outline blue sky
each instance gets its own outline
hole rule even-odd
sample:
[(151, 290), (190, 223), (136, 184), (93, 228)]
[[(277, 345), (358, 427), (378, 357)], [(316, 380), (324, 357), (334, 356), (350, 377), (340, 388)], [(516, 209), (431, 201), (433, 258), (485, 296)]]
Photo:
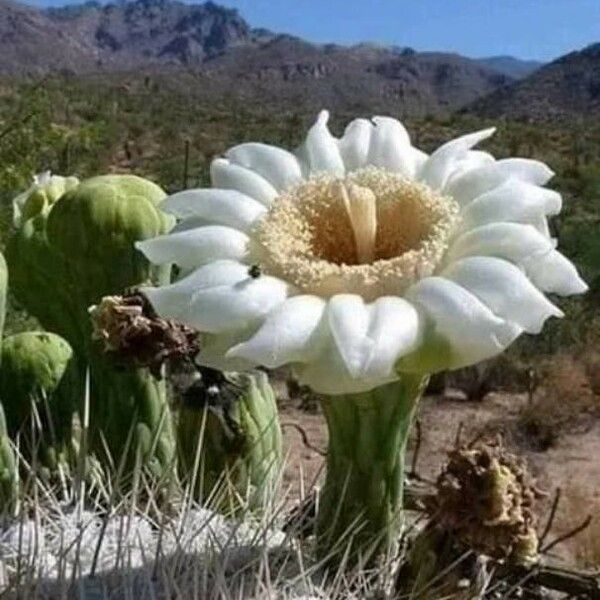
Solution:
[[(419, 50), (447, 50), (474, 57), (505, 54), (546, 61), (594, 42), (600, 42), (600, 0), (221, 0), (222, 5), (238, 8), (251, 25), (294, 34), (316, 42), (354, 43), (364, 41), (411, 46)], [(30, 4), (45, 5), (65, 4), (60, 0), (29, 0)]]

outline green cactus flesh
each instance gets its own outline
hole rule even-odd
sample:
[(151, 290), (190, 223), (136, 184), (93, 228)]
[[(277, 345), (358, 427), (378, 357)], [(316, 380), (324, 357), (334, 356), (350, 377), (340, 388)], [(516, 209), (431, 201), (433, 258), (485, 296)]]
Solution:
[[(7, 429), (5, 416), (1, 400), (0, 398), (0, 513), (10, 512), (16, 503), (18, 491), (18, 471), (16, 458)], [(4, 256), (0, 253), (0, 344), (1, 346), (4, 326), (7, 286), (7, 268)]]
[(4, 411), (0, 403), (0, 513), (3, 514), (10, 511), (15, 505), (18, 493), (18, 469), (15, 454), (7, 431)]
[[(133, 246), (134, 242), (168, 232), (172, 221), (158, 209), (165, 193), (153, 183), (132, 175), (107, 175), (88, 179), (71, 188), (29, 219), (23, 219), (7, 246), (7, 258), (11, 274), (11, 287), (18, 300), (46, 329), (64, 337), (74, 349), (74, 368), (77, 374), (76, 394), (81, 411), (84, 405), (86, 372), (90, 374), (89, 401), (90, 445), (97, 455), (116, 465), (127, 445), (128, 433), (131, 428), (137, 433), (130, 448), (135, 451), (140, 444), (145, 463), (153, 472), (172, 468), (175, 446), (170, 419), (164, 417), (167, 405), (165, 385), (154, 382), (146, 369), (117, 370), (101, 353), (92, 340), (92, 327), (88, 309), (104, 297), (144, 283), (163, 284), (169, 281), (169, 268), (153, 267)], [(151, 448), (144, 452), (149, 435)], [(21, 199), (22, 206), (27, 206), (28, 199)]]
[(250, 374), (230, 374), (231, 378), (235, 395), (233, 401), (211, 407), (208, 403), (192, 406), (187, 404), (180, 410), (178, 424), (179, 462), (182, 479), (189, 484), (194, 474), (194, 465), (198, 465), (194, 490), (197, 500), (212, 502), (227, 513), (234, 513), (244, 508), (259, 510), (264, 507), (271, 493), (282, 462), (282, 438), (277, 413), (275, 396), (265, 373), (257, 372)]

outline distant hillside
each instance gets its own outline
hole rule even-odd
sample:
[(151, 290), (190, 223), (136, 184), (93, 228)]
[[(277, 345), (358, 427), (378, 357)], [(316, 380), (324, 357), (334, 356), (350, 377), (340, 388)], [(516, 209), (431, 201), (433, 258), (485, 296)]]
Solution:
[(394, 106), (408, 114), (420, 114), (453, 110), (506, 84), (509, 79), (481, 66), (469, 59), (454, 54), (405, 52), (399, 54), (388, 49), (367, 45), (348, 47), (333, 45), (317, 46), (290, 36), (279, 36), (254, 48), (241, 47), (235, 48), (204, 64), (202, 72), (209, 76), (212, 87), (233, 86), (239, 93), (254, 94), (319, 106)]
[(484, 58), (476, 59), (479, 63), (500, 73), (516, 79), (520, 79), (529, 75), (541, 67), (544, 63), (537, 61), (527, 60), (523, 60), (510, 56), (493, 56)]
[(235, 11), (210, 2), (202, 4), (185, 4), (177, 0), (136, 0), (103, 5), (97, 2), (40, 10), (13, 3), (9, 0), (0, 0), (0, 73), (15, 75), (41, 73), (62, 70), (76, 74), (139, 70), (164, 70), (175, 66), (192, 70), (200, 77), (209, 77), (212, 94), (233, 91), (241, 97), (260, 97), (264, 102), (266, 86), (267, 97), (293, 102), (302, 97), (313, 105), (383, 106), (414, 114), (453, 111), (511, 82), (511, 78), (474, 60), (453, 54), (416, 52), (410, 49), (363, 44), (352, 47), (312, 44), (292, 36), (278, 35), (264, 29), (254, 29)]
[(529, 76), (522, 80), (499, 89), (490, 95), (474, 103), (469, 110), (483, 116), (496, 117), (504, 115), (520, 118), (539, 120), (578, 116), (585, 117), (600, 117), (600, 43), (596, 43), (580, 51), (570, 53), (542, 67)]
[(95, 67), (96, 61), (93, 50), (85, 39), (63, 32), (59, 24), (54, 22), (39, 10), (5, 0), (0, 0), (0, 73), (15, 75), (20, 74), (33, 74), (62, 69), (83, 69), (88, 70)]

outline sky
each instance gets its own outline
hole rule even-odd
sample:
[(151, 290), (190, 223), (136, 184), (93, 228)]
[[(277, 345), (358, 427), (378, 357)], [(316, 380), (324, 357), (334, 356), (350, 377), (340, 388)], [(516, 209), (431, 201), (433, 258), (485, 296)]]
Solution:
[[(600, 42), (600, 0), (215, 0), (220, 4), (238, 9), (243, 17), (254, 27), (265, 27), (274, 31), (293, 34), (314, 42), (330, 42), (349, 44), (365, 41), (411, 47), (420, 50), (439, 50), (457, 52), (467, 56), (478, 57), (497, 55), (512, 55), (520, 58), (546, 61), (594, 42)], [(30, 4), (44, 6), (78, 2), (71, 0), (28, 0)]]

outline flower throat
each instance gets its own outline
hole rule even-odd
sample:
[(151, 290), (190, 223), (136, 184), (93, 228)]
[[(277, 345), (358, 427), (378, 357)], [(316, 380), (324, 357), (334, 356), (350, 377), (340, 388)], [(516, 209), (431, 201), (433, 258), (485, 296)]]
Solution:
[(458, 206), (452, 199), (438, 195), (426, 186), (380, 168), (368, 168), (348, 174), (343, 180), (327, 175), (317, 176), (283, 193), (274, 203), (258, 227), (257, 237), (260, 243), (261, 263), (266, 272), (289, 280), (304, 292), (327, 296), (339, 293), (357, 293), (369, 300), (384, 294), (397, 294), (421, 277), (431, 274), (441, 259), (457, 220)]

